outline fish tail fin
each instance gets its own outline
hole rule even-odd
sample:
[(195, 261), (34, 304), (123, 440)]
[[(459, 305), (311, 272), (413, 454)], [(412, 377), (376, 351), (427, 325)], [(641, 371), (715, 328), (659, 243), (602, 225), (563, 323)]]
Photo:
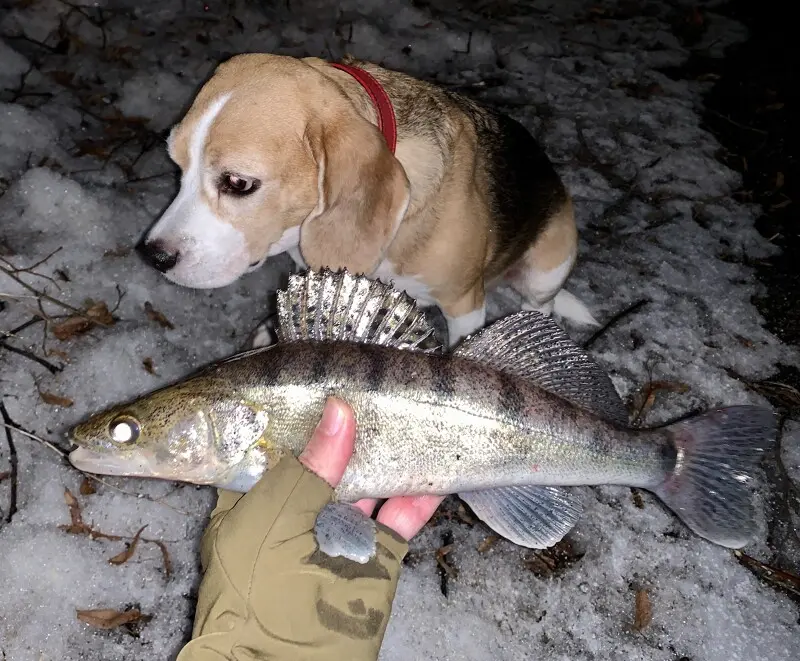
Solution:
[(752, 475), (764, 452), (776, 440), (776, 417), (772, 411), (763, 407), (745, 405), (717, 409), (666, 427), (672, 438), (676, 452), (675, 466), (665, 481), (653, 490), (690, 529), (705, 539), (729, 548), (740, 548), (750, 542), (756, 530), (755, 511), (750, 492)]

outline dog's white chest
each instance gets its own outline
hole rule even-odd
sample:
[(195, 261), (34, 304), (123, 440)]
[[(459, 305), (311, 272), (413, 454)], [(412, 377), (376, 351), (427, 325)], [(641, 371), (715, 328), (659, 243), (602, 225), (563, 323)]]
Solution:
[(404, 291), (421, 305), (425, 306), (430, 305), (437, 305), (436, 301), (432, 298), (429, 287), (417, 276), (401, 276), (397, 274), (392, 265), (388, 260), (383, 260), (373, 274), (372, 277), (378, 279), (387, 284), (394, 283), (394, 288)]

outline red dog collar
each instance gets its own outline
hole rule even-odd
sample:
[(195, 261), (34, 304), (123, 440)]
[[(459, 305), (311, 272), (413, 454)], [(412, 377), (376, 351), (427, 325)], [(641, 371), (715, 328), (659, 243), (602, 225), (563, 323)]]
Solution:
[(369, 95), (376, 109), (378, 117), (378, 127), (384, 136), (390, 150), (394, 155), (397, 141), (397, 129), (396, 118), (392, 104), (385, 90), (373, 76), (363, 69), (333, 62), (331, 66), (349, 74), (359, 82)]

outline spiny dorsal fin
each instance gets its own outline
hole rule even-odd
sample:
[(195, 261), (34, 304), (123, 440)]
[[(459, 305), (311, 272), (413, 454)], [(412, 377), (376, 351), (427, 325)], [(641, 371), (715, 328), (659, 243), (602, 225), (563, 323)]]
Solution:
[(276, 332), (280, 343), (304, 340), (327, 341), (345, 341), (374, 344), (402, 349), (438, 352), (442, 349), (435, 336), (435, 330), (411, 297), (377, 280), (361, 275), (354, 276), (346, 270), (334, 272), (328, 269), (291, 275), (287, 288), (277, 293), (278, 322)]
[(609, 377), (584, 350), (577, 346), (571, 339), (552, 319), (534, 311), (525, 311), (505, 317), (464, 340), (455, 355), (483, 363), (505, 373), (526, 379), (547, 391), (619, 425), (628, 426), (628, 416), (626, 408)]

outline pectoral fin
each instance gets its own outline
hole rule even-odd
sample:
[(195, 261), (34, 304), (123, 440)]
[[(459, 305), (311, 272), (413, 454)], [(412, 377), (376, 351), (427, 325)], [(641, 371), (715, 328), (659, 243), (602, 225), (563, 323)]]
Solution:
[(574, 526), (582, 511), (581, 501), (570, 491), (561, 487), (539, 486), (512, 486), (458, 494), (472, 509), (479, 518), (496, 532), (510, 541), (521, 546), (540, 549), (550, 547), (562, 539)]
[(330, 503), (321, 510), (316, 519), (314, 530), (316, 540), (320, 550), (327, 555), (333, 557), (343, 557), (362, 564), (366, 563), (375, 556), (376, 548), (376, 526), (373, 520), (351, 505), (344, 503)]

